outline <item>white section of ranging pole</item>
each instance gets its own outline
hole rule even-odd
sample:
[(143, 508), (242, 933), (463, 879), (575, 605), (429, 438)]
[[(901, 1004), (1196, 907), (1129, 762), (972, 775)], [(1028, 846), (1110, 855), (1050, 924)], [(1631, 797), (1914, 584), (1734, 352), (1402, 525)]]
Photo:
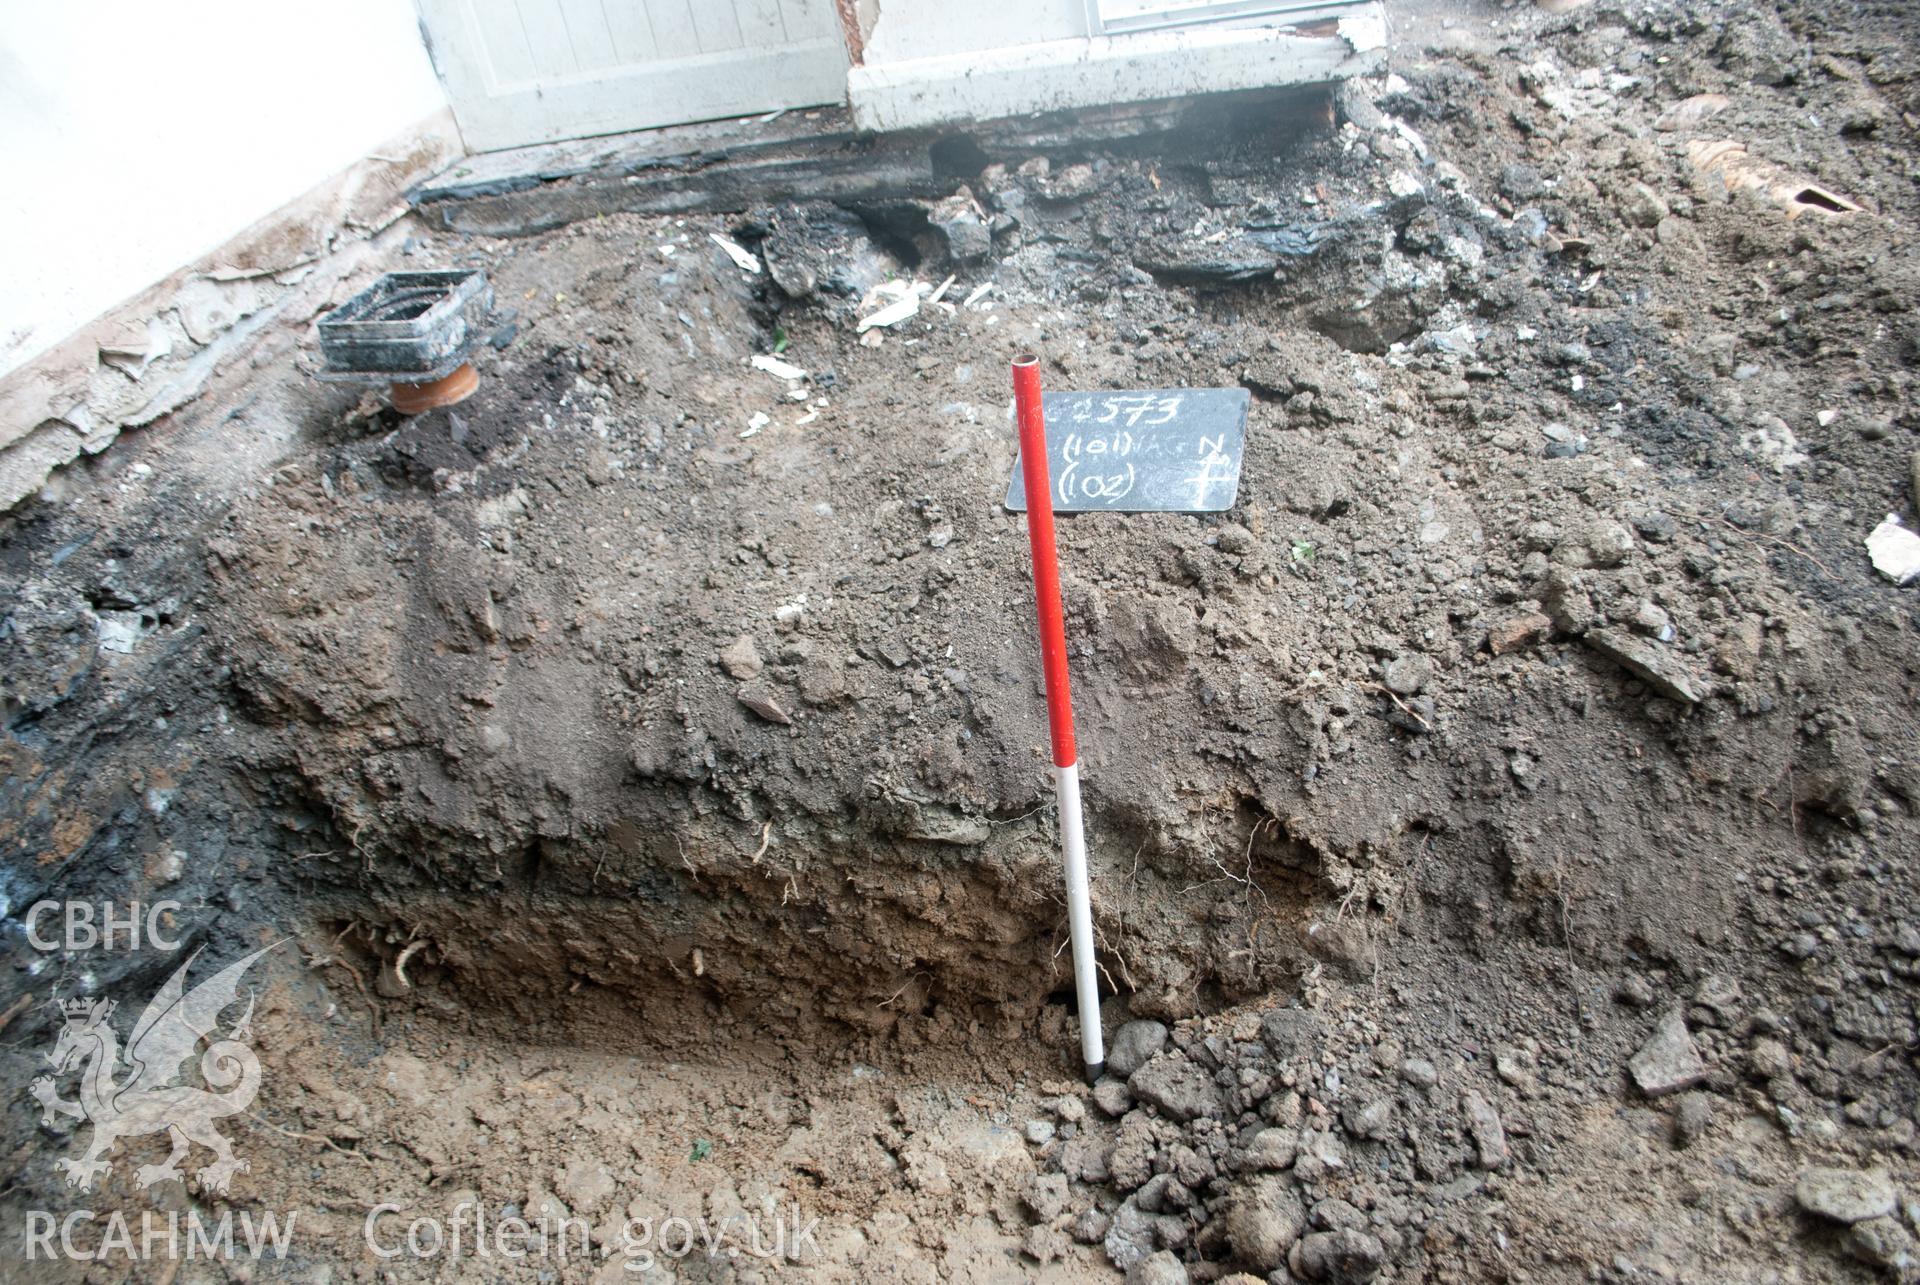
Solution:
[(1090, 1084), (1104, 1072), (1104, 1044), (1101, 1026), (1078, 764), (1054, 768), (1067, 898), (1072, 956), (1084, 1064)]
[(1040, 385), (1038, 357), (1027, 354), (1012, 361), (1023, 487), (1037, 501), (1028, 505), (1028, 533), (1033, 562), (1036, 607), (1052, 761), (1054, 767), (1076, 991), (1084, 1062), (1090, 1084), (1105, 1070), (1082, 811), (1054, 528), (1043, 396)]

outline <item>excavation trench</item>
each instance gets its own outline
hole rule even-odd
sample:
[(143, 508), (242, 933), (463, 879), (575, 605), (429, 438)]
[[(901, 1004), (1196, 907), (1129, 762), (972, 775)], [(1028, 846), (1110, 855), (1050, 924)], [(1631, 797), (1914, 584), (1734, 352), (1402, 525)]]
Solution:
[[(1000, 822), (949, 817), (936, 822), (967, 843), (903, 839), (863, 831), (776, 841), (775, 824), (652, 833), (624, 823), (592, 841), (536, 841), (511, 858), (470, 863), (463, 879), (392, 860), (361, 864), (354, 886), (307, 895), (314, 932), (372, 988), (382, 1009), (410, 1008), (521, 1038), (631, 1051), (646, 1048), (712, 1054), (725, 1040), (773, 1041), (804, 1053), (861, 1041), (881, 1061), (891, 1045), (970, 1044), (972, 1036), (1052, 1040), (1070, 1061), (1072, 1002), (1062, 886), (1049, 818), (1039, 814)], [(1300, 971), (1312, 869), (1269, 817), (1241, 817), (1246, 836), (1238, 855), (1198, 869), (1147, 841), (1116, 836), (1095, 850), (1095, 886), (1102, 997), (1131, 997), (1115, 1013), (1189, 1015), (1290, 986)], [(923, 807), (881, 812), (890, 824), (931, 824)]]
[[(1894, 1254), (1892, 1218), (1833, 1228), (1788, 1212), (1808, 1164), (1914, 1190), (1914, 620), (1860, 548), (1880, 514), (1911, 511), (1912, 202), (1893, 78), (1833, 70), (1913, 43), (1907, 20), (1782, 25), (1789, 12), (1736, 4), (1711, 25), (1618, 15), (1469, 29), (1341, 91), (1335, 130), (1221, 133), (1228, 151), (1061, 141), (1043, 157), (945, 151), (927, 208), (757, 192), (723, 216), (618, 212), (736, 199), (751, 166), (588, 175), (427, 212), (443, 231), (395, 228), (420, 266), (484, 267), (504, 309), (469, 400), (404, 420), (273, 355), (221, 367), (201, 401), (93, 459), (12, 522), (3, 612), (12, 977), (0, 1067), (15, 1089), (5, 1146), (21, 1159), (0, 1216), (80, 1208), (61, 1171), (86, 1126), (43, 1118), (28, 1094), (65, 1019), (48, 997), (113, 996), (122, 1030), (182, 965), (175, 951), (42, 950), (18, 930), (37, 900), (176, 902), (196, 976), (287, 937), (249, 979), (264, 1089), (228, 1134), (251, 1164), (228, 1198), (301, 1213), (304, 1268), (416, 1280), (492, 1277), (494, 1265), (375, 1262), (359, 1233), (373, 1206), (689, 1217), (785, 1200), (839, 1224), (818, 1279), (1084, 1279), (1164, 1251), (1196, 1278), (1451, 1279), (1636, 1274), (1682, 1279), (1856, 1278), (1837, 1252)], [(1254, 391), (1238, 500), (1227, 514), (1073, 514), (1058, 540), (1106, 1022), (1166, 1041), (1136, 1072), (1081, 1087), (1024, 520), (1002, 505), (1014, 464), (1006, 363), (1038, 350), (1053, 390), (1243, 387)], [(1833, 217), (1706, 189), (1660, 112), (1730, 98), (1711, 130), (1796, 158), (1865, 208)], [(118, 1159), (98, 1210), (216, 1201), (192, 1176), (153, 1196)], [(862, 330), (895, 279), (919, 277), (915, 316)], [(565, 231), (519, 238), (556, 196)], [(1647, 1088), (1645, 1051), (1686, 1074)]]

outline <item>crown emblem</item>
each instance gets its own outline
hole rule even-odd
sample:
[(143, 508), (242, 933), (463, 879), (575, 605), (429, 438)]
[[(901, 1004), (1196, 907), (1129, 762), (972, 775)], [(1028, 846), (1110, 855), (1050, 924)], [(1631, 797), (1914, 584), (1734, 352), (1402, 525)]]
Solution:
[(62, 1010), (69, 1019), (90, 1017), (96, 1006), (104, 1001), (91, 997), (80, 997), (60, 1001)]

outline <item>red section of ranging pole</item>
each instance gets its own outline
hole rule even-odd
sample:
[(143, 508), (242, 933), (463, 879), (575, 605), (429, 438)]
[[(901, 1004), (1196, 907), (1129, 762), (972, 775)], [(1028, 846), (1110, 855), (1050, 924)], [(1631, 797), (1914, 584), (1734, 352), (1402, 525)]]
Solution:
[(1054, 529), (1044, 414), (1037, 356), (1017, 357), (1012, 366), (1022, 465), (1053, 761), (1057, 767), (1069, 767), (1077, 762)]

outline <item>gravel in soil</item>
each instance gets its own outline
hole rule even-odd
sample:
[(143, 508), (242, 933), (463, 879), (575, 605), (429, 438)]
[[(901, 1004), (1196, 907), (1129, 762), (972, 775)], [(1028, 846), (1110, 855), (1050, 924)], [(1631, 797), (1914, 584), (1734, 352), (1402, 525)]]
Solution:
[[(1414, 24), (1388, 75), (1342, 88), (1333, 125), (1098, 146), (981, 170), (942, 203), (754, 209), (734, 219), (610, 217), (516, 241), (412, 233), (405, 262), (484, 266), (514, 316), (470, 401), (409, 420), (306, 382), (284, 357), (230, 376), (216, 399), (101, 458), (7, 521), (4, 837), (18, 1012), (0, 1059), (24, 1086), (61, 1021), (47, 994), (149, 995), (176, 964), (154, 953), (40, 953), (17, 913), (44, 896), (175, 902), (178, 935), (222, 960), (280, 936), (251, 1025), (269, 1089), (231, 1129), (249, 1165), (223, 1194), (193, 1175), (141, 1190), (118, 1163), (88, 1198), (94, 1208), (299, 1208), (294, 1267), (314, 1278), (491, 1278), (770, 1277), (767, 1261), (623, 1242), (622, 1226), (799, 1212), (820, 1224), (782, 1275), (917, 1279), (1355, 1280), (1912, 1278), (1917, 1270), (1916, 598), (1874, 575), (1861, 541), (1887, 512), (1913, 515), (1915, 26), (1902, 6), (1596, 4), (1561, 15), (1475, 8)], [(1080, 514), (1059, 529), (1112, 1057), (1107, 1080), (1078, 1085), (1023, 524), (999, 505), (1013, 460), (1006, 363), (1035, 349), (1050, 387), (1246, 386), (1255, 396), (1238, 508), (1220, 516)], [(413, 1216), (581, 1217), (590, 1246), (565, 1263), (376, 1259), (361, 1223), (382, 1202)], [(52, 1165), (85, 1130), (21, 1095), (8, 1109), (9, 1216), (74, 1204)], [(956, 280), (900, 325), (859, 330), (895, 278), (933, 285)], [(765, 272), (742, 270), (712, 233), (758, 254)]]

